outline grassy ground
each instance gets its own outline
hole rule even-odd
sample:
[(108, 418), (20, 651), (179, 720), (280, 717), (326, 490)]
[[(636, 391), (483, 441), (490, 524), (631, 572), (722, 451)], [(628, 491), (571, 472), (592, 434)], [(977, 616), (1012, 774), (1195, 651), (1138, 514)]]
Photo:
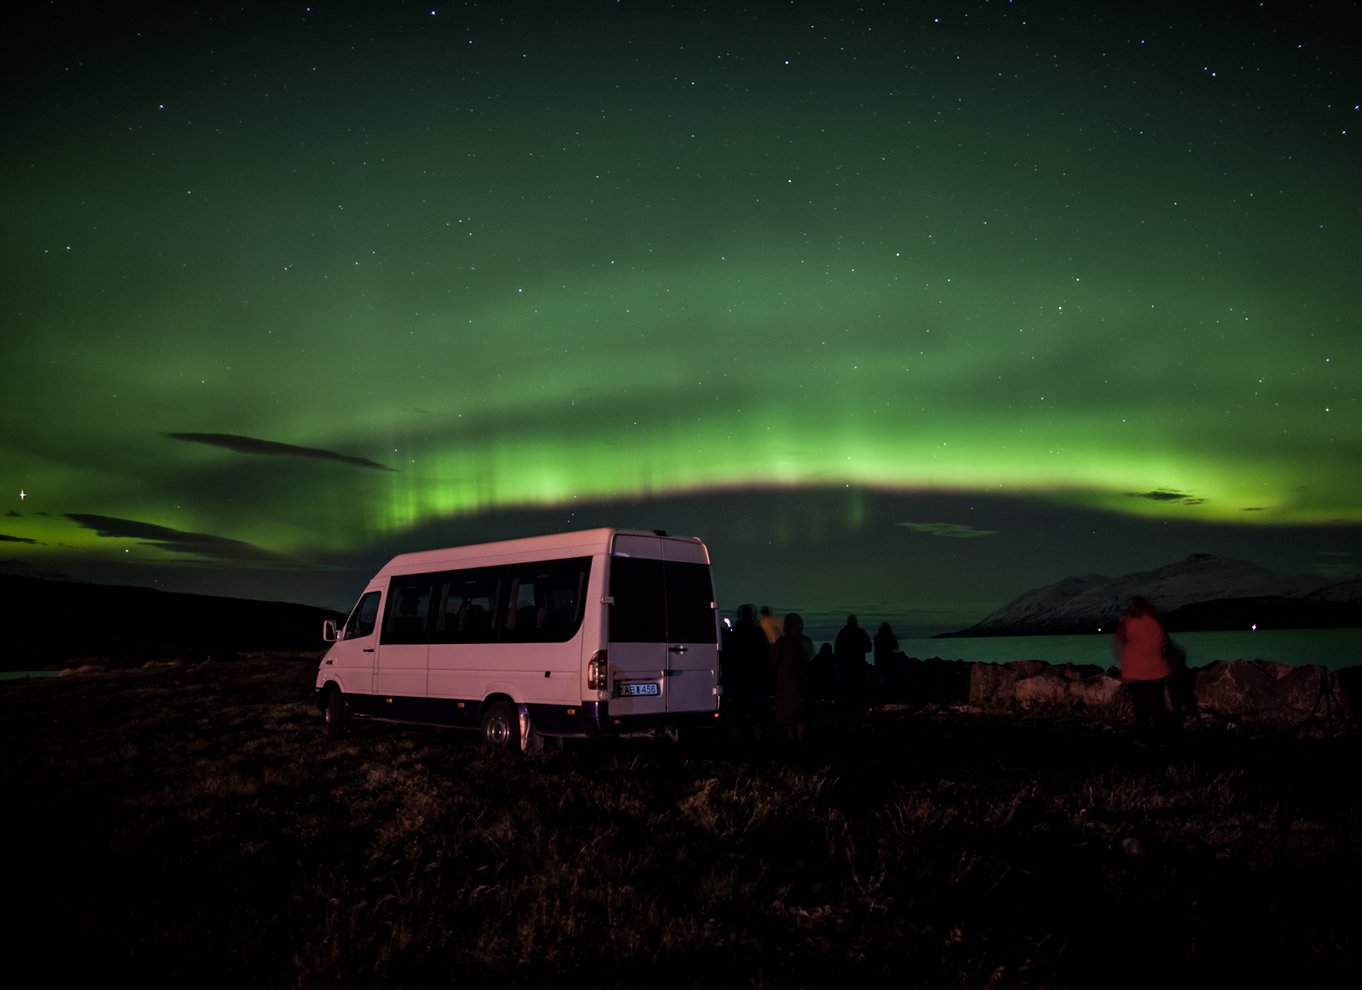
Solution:
[(330, 743), (310, 698), (314, 661), (277, 655), (195, 665), (96, 670), (58, 679), (0, 683), (0, 739), (3, 743), (11, 954), (35, 960), (46, 983), (131, 976), (144, 985), (302, 987), (373, 985), (823, 986), (838, 983), (979, 987), (1125, 986), (1179, 973), (1208, 985), (1353, 986), (1359, 972), (1362, 800), (1358, 739), (1307, 742), (1194, 730), (1169, 750), (1140, 750), (1102, 721), (1059, 713), (1024, 717), (933, 710), (821, 715), (813, 737), (797, 748), (773, 743), (610, 741), (510, 759), (485, 752), (472, 735), (370, 724)]

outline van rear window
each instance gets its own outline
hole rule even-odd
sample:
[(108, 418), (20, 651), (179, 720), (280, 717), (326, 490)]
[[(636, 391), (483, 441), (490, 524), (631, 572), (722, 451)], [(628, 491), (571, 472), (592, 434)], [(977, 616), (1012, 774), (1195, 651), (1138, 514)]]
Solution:
[(716, 639), (713, 593), (709, 567), (703, 564), (628, 557), (613, 557), (609, 592), (615, 602), (610, 609), (610, 639), (614, 642), (659, 643), (714, 643)]

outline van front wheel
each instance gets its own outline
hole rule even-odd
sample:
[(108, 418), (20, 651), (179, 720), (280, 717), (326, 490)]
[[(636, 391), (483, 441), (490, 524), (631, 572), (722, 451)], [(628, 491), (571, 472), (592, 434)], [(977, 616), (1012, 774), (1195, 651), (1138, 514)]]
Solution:
[(482, 718), (482, 736), (485, 743), (494, 748), (504, 750), (519, 750), (521, 743), (520, 736), (519, 715), (514, 705), (506, 701), (498, 701), (489, 706)]
[(346, 702), (340, 690), (333, 688), (328, 692), (324, 713), (324, 719), (327, 735), (333, 739), (341, 737), (345, 733), (346, 723)]

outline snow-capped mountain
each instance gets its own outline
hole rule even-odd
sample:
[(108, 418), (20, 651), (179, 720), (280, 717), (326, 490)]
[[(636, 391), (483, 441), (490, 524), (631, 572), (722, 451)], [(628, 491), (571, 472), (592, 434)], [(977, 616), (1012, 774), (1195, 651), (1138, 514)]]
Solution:
[(1141, 595), (1149, 599), (1171, 628), (1179, 628), (1177, 618), (1181, 609), (1186, 620), (1180, 628), (1218, 628), (1235, 627), (1251, 602), (1270, 610), (1276, 625), (1350, 625), (1358, 620), (1358, 582), (1326, 583), (1317, 578), (1277, 574), (1248, 562), (1195, 553), (1185, 559), (1154, 570), (1114, 578), (1098, 575), (1065, 578), (1055, 584), (1028, 591), (970, 628), (953, 635), (968, 636), (1111, 631), (1130, 596)]

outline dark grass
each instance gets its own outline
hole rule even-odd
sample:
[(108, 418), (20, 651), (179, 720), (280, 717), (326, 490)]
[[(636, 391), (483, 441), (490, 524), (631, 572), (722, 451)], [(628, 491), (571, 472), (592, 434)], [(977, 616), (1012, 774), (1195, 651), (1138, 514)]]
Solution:
[(1132, 986), (1163, 978), (1213, 985), (1353, 986), (1362, 929), (1358, 741), (1241, 737), (1219, 730), (1191, 731), (1167, 750), (1143, 751), (1101, 719), (1057, 712), (1019, 717), (947, 710), (822, 713), (805, 744), (615, 740), (511, 759), (484, 751), (472, 735), (370, 724), (329, 742), (310, 698), (315, 660), (266, 656), (195, 665), (95, 670), (53, 680), (0, 683), (10, 944), (53, 985), (90, 977), (145, 985), (282, 987), (476, 985), (721, 986)]

